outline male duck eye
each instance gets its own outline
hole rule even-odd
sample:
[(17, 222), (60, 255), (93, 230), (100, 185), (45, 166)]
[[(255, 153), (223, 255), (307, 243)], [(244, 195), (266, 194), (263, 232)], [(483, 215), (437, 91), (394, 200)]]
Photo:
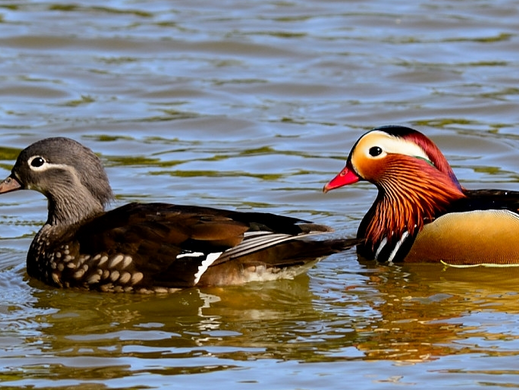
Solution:
[(30, 163), (31, 166), (34, 167), (41, 167), (45, 162), (45, 160), (41, 157), (35, 157)]
[(382, 149), (380, 147), (376, 146), (375, 147), (371, 147), (369, 150), (369, 154), (374, 157), (378, 156), (382, 153)]

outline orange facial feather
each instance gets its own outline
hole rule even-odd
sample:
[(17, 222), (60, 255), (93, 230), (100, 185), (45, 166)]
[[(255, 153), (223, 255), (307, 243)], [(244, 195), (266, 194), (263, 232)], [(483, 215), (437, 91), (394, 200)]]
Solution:
[[(455, 200), (465, 197), (457, 182), (452, 180), (448, 173), (441, 172), (423, 159), (402, 155), (393, 154), (387, 156), (383, 161), (384, 169), (378, 178), (379, 196), (375, 205), (374, 214), (366, 228), (365, 236), (374, 246), (385, 237), (390, 238), (394, 236), (399, 237), (407, 230), (411, 235), (421, 230), (426, 222), (434, 219), (438, 214), (445, 210), (448, 205)], [(380, 172), (380, 167), (373, 167), (374, 171)]]

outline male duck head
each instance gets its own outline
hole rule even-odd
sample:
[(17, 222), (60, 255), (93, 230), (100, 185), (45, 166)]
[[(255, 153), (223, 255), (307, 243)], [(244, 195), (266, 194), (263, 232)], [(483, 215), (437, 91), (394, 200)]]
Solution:
[(465, 197), (464, 191), (444, 156), (435, 144), (418, 131), (403, 126), (385, 126), (373, 129), (362, 136), (353, 147), (349, 155), (345, 168), (323, 188), (325, 192), (363, 180), (369, 181), (378, 187), (378, 196), (370, 210), (361, 222), (357, 237), (366, 239), (365, 244), (359, 245), (359, 253), (364, 257), (382, 260), (398, 260), (406, 255), (413, 240), (407, 240), (408, 236), (414, 238), (422, 229), (425, 224), (432, 221), (444, 212), (452, 202)]

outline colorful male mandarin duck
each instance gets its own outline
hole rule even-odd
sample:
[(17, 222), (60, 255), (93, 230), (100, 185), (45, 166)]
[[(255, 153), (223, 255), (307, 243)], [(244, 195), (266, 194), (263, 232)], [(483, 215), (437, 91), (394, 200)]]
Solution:
[(0, 183), (0, 194), (25, 188), (38, 191), (48, 198), (48, 219), (32, 242), (27, 257), (27, 271), (29, 275), (50, 285), (60, 287), (73, 287), (112, 292), (169, 292), (181, 287), (241, 284), (246, 282), (290, 278), (308, 269), (320, 258), (355, 245), (359, 240), (326, 239), (316, 240), (308, 239), (310, 235), (332, 231), (329, 227), (294, 218), (265, 213), (229, 211), (210, 208), (159, 203), (132, 203), (105, 212), (105, 206), (113, 197), (106, 173), (98, 157), (89, 149), (71, 139), (59, 137), (45, 139), (31, 145), (20, 153), (9, 177)]
[(356, 247), (358, 254), (365, 259), (375, 259), (381, 262), (443, 262), (447, 264), (460, 266), (477, 265), (501, 266), (519, 264), (519, 192), (496, 190), (468, 190), (462, 187), (444, 156), (435, 144), (421, 133), (413, 129), (399, 126), (384, 126), (372, 130), (363, 135), (352, 148), (344, 169), (323, 188), (325, 192), (366, 179), (378, 187), (378, 195), (374, 203), (362, 220), (358, 229), (357, 237), (366, 239)]

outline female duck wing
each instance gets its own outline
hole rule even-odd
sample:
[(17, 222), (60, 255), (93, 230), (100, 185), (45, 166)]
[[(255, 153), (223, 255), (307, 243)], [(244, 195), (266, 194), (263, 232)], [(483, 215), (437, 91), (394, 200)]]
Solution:
[[(76, 251), (77, 258), (88, 257), (84, 263), (88, 267), (81, 279), (97, 282), (101, 286), (111, 281), (106, 288), (116, 287), (122, 276), (123, 281), (142, 279), (130, 287), (137, 289), (151, 289), (155, 286), (179, 288), (201, 285), (241, 284), (251, 280), (261, 280), (261, 275), (252, 275), (258, 266), (266, 268), (265, 277), (270, 280), (282, 268), (301, 266), (314, 261), (318, 258), (353, 246), (359, 240), (299, 240), (317, 232), (330, 231), (328, 227), (308, 223), (302, 220), (265, 213), (245, 213), (190, 206), (180, 206), (165, 204), (137, 204), (133, 203), (108, 212), (83, 224), (76, 232), (66, 235), (60, 243), (68, 242), (68, 251)], [(84, 264), (76, 264), (68, 273), (73, 273)], [(67, 279), (65, 274), (58, 279)]]
[[(199, 268), (204, 262), (213, 261), (225, 250), (239, 244), (243, 238), (243, 234), (248, 228), (245, 224), (221, 216), (184, 212), (171, 205), (157, 204), (130, 204), (100, 215), (74, 227), (70, 227), (56, 235), (56, 240), (45, 250), (55, 254), (56, 267), (51, 266), (53, 272), (44, 278), (53, 284), (66, 287), (83, 287), (108, 291), (126, 291), (151, 290), (155, 287), (178, 288), (189, 287), (198, 283), (197, 276)], [(31, 249), (28, 256), (28, 274), (40, 276), (48, 274), (43, 262), (37, 260), (41, 256), (37, 247)]]
[(229, 218), (215, 210), (211, 212), (203, 208), (177, 206), (171, 204), (153, 203), (147, 204), (131, 203), (110, 211), (83, 224), (77, 231), (77, 237), (82, 239), (85, 244), (88, 240), (88, 248), (94, 252), (119, 245), (125, 245), (129, 248), (136, 248), (135, 242), (156, 242), (160, 244), (174, 245), (186, 250), (201, 250), (206, 248), (224, 250), (237, 245), (243, 238), (243, 233), (249, 228), (244, 223)]

